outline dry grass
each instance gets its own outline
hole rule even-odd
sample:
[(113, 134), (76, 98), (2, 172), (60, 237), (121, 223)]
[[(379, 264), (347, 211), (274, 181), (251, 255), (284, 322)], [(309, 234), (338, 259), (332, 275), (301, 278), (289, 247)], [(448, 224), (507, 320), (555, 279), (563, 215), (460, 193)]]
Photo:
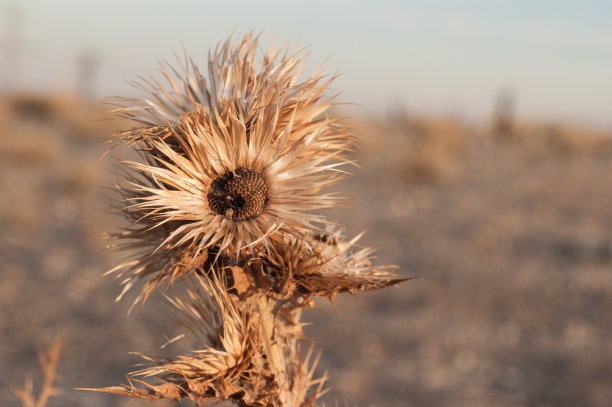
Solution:
[(13, 128), (19, 128), (25, 123), (32, 125), (41, 125), (46, 127), (46, 133), (55, 128), (61, 128), (65, 135), (75, 144), (78, 140), (99, 142), (107, 140), (107, 135), (127, 126), (126, 122), (109, 112), (113, 108), (109, 105), (103, 105), (96, 101), (92, 102), (84, 101), (68, 93), (57, 92), (48, 94), (16, 93), (4, 95), (0, 99), (0, 137), (14, 138), (11, 133)]
[(376, 119), (369, 124), (366, 131), (366, 142), (370, 147), (370, 155), (387, 161), (388, 170), (397, 174), (408, 182), (413, 183), (435, 184), (452, 178), (461, 168), (461, 162), (465, 159), (467, 152), (469, 128), (459, 119), (451, 117), (412, 117), (402, 113), (397, 113), (390, 115), (384, 120)]
[(417, 118), (409, 121), (402, 130), (410, 141), (407, 149), (404, 163), (400, 165), (399, 171), (402, 176), (414, 181), (423, 181), (438, 182), (453, 176), (458, 169), (461, 161), (466, 153), (466, 138), (468, 133), (465, 124), (454, 118)]
[(589, 126), (572, 124), (537, 122), (526, 122), (520, 121), (513, 124), (511, 128), (503, 132), (498, 130), (493, 126), (490, 131), (493, 136), (503, 141), (521, 145), (531, 150), (544, 152), (549, 151), (569, 156), (576, 155), (593, 155), (608, 156), (612, 151), (612, 132)]
[(101, 105), (97, 102), (84, 101), (68, 93), (57, 92), (46, 95), (39, 95), (28, 93), (16, 93), (4, 96), (2, 104), (3, 112), (0, 118), (0, 124), (11, 125), (17, 122), (52, 123), (56, 126), (63, 128), (67, 135), (71, 137), (73, 142), (83, 139), (93, 138), (101, 141), (105, 139), (110, 132), (116, 131), (126, 125), (122, 120), (113, 115), (107, 114), (111, 107)]
[(38, 125), (31, 125), (29, 126), (20, 126), (19, 130), (14, 130), (10, 132), (10, 136), (0, 144), (0, 156), (6, 160), (10, 161), (16, 166), (22, 166), (43, 165), (57, 159), (63, 155), (62, 149), (63, 147), (57, 139), (49, 135), (48, 129)]

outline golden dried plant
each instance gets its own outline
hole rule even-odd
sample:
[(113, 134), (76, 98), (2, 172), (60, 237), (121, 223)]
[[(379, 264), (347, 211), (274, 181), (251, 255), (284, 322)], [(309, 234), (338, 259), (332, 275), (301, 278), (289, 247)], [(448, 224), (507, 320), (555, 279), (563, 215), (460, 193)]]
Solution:
[(341, 199), (326, 190), (348, 175), (343, 168), (351, 162), (346, 156), (355, 141), (350, 129), (328, 112), (334, 100), (323, 95), (333, 79), (317, 73), (302, 82), (298, 78), (307, 54), (285, 46), (273, 47), (257, 62), (258, 37), (249, 34), (235, 43), (230, 39), (209, 55), (208, 77), (204, 77), (193, 62), (186, 58), (182, 73), (164, 66), (167, 88), (156, 82), (145, 82), (140, 86), (152, 96), (147, 99), (121, 99), (120, 113), (140, 125), (119, 135), (120, 139), (140, 152), (142, 161), (125, 161), (126, 179), (117, 187), (125, 205), (121, 209), (131, 224), (122, 232), (114, 235), (119, 247), (132, 251), (133, 257), (109, 272), (123, 279), (123, 294), (141, 280), (145, 282), (135, 302), (144, 302), (152, 291), (182, 280), (185, 293), (167, 296), (181, 324), (202, 343), (200, 348), (187, 355), (172, 358), (141, 354), (148, 366), (130, 374), (129, 384), (92, 390), (145, 399), (190, 399), (197, 403), (230, 400), (241, 406), (314, 406), (326, 378), (313, 377), (318, 359), (311, 348), (302, 359), (300, 341), (305, 339), (300, 320), (301, 309), (312, 307), (316, 296), (333, 300), (338, 293), (378, 289), (400, 282), (391, 266), (372, 266), (370, 248), (355, 249), (359, 236), (349, 241), (317, 211), (341, 204)]

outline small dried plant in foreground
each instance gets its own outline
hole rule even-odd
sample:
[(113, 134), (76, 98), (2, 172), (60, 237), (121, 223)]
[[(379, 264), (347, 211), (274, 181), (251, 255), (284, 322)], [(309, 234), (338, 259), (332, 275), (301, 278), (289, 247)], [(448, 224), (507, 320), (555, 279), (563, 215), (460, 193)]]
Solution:
[(299, 81), (306, 53), (272, 46), (260, 59), (257, 38), (250, 34), (235, 43), (230, 39), (209, 54), (208, 75), (203, 75), (189, 58), (183, 62), (180, 72), (164, 65), (165, 86), (155, 81), (139, 84), (151, 97), (142, 100), (121, 99), (120, 114), (137, 122), (138, 127), (120, 134), (121, 141), (140, 152), (141, 161), (128, 161), (125, 182), (117, 187), (125, 205), (120, 208), (131, 224), (122, 232), (114, 235), (119, 247), (129, 250), (133, 257), (109, 272), (122, 279), (123, 294), (137, 285), (140, 289), (135, 303), (144, 302), (153, 290), (167, 288), (178, 280), (184, 282), (184, 293), (167, 298), (176, 309), (178, 319), (202, 344), (188, 355), (171, 358), (141, 355), (149, 366), (130, 374), (129, 384), (95, 390), (143, 399), (190, 399), (196, 402), (231, 400), (242, 406), (313, 406), (320, 395), (325, 378), (313, 377), (317, 360), (311, 348), (302, 349), (301, 309), (312, 307), (317, 295), (333, 300), (338, 293), (378, 289), (399, 283), (391, 268), (371, 265), (371, 248), (354, 249), (358, 238), (348, 240), (317, 211), (341, 204), (341, 199), (326, 189), (344, 178), (355, 138), (341, 120), (327, 114), (334, 100), (324, 95), (332, 79), (318, 73)]
[(13, 391), (21, 401), (23, 407), (44, 407), (51, 396), (57, 395), (57, 389), (52, 386), (55, 379), (57, 366), (61, 349), (61, 341), (58, 337), (44, 354), (41, 354), (39, 358), (43, 374), (43, 381), (37, 398), (34, 394), (34, 388), (32, 379), (30, 377), (26, 378), (24, 388), (13, 387)]

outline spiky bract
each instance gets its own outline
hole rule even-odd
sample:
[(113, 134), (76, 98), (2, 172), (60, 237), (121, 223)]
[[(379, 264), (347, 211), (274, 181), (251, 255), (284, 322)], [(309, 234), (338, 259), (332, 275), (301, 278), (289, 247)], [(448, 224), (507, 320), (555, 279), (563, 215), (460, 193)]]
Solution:
[(288, 243), (272, 245), (272, 250), (261, 257), (261, 265), (274, 280), (274, 289), (286, 296), (302, 297), (305, 301), (316, 296), (324, 296), (331, 300), (339, 293), (375, 290), (399, 283), (404, 280), (397, 278), (393, 266), (372, 266), (372, 259), (373, 249), (368, 247), (353, 249), (356, 243), (363, 234), (358, 235), (349, 241), (345, 240), (342, 232), (338, 228), (328, 227), (326, 231), (315, 233), (303, 239), (291, 239)]

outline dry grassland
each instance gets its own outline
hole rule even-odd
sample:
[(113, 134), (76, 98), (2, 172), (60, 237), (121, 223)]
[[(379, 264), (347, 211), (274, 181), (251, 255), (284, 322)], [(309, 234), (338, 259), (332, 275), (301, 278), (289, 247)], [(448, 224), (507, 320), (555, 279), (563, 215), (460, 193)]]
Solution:
[[(315, 321), (306, 330), (323, 351), (319, 372), (329, 370), (331, 392), (323, 398), (329, 404), (396, 406), (607, 406), (612, 398), (612, 299), (612, 137), (585, 127), (518, 123), (510, 135), (470, 126), (454, 118), (394, 117), (371, 120), (365, 146), (358, 158), (362, 169), (342, 187), (354, 198), (354, 208), (334, 211), (331, 215), (348, 226), (349, 236), (367, 229), (363, 244), (377, 247), (381, 264), (396, 263), (405, 276), (420, 276), (393, 289), (338, 299), (339, 316), (330, 306), (328, 313), (308, 312), (304, 320)], [(0, 320), (0, 399), (3, 406), (21, 405), (9, 386), (21, 386), (26, 375), (33, 374), (34, 392), (44, 379), (36, 357), (58, 333), (64, 342), (55, 383), (61, 394), (50, 398), (46, 406), (122, 406), (128, 402), (115, 396), (74, 391), (73, 387), (101, 387), (115, 384), (138, 358), (127, 353), (136, 350), (154, 354), (165, 339), (181, 333), (157, 295), (126, 318), (130, 301), (111, 302), (119, 290), (118, 283), (100, 275), (120, 260), (120, 254), (105, 252), (101, 233), (115, 230), (122, 220), (107, 211), (104, 186), (111, 185), (110, 160), (101, 160), (106, 135), (123, 124), (97, 120), (105, 109), (63, 96), (45, 97), (22, 95), (0, 100)], [(164, 350), (170, 354), (188, 343)]]

